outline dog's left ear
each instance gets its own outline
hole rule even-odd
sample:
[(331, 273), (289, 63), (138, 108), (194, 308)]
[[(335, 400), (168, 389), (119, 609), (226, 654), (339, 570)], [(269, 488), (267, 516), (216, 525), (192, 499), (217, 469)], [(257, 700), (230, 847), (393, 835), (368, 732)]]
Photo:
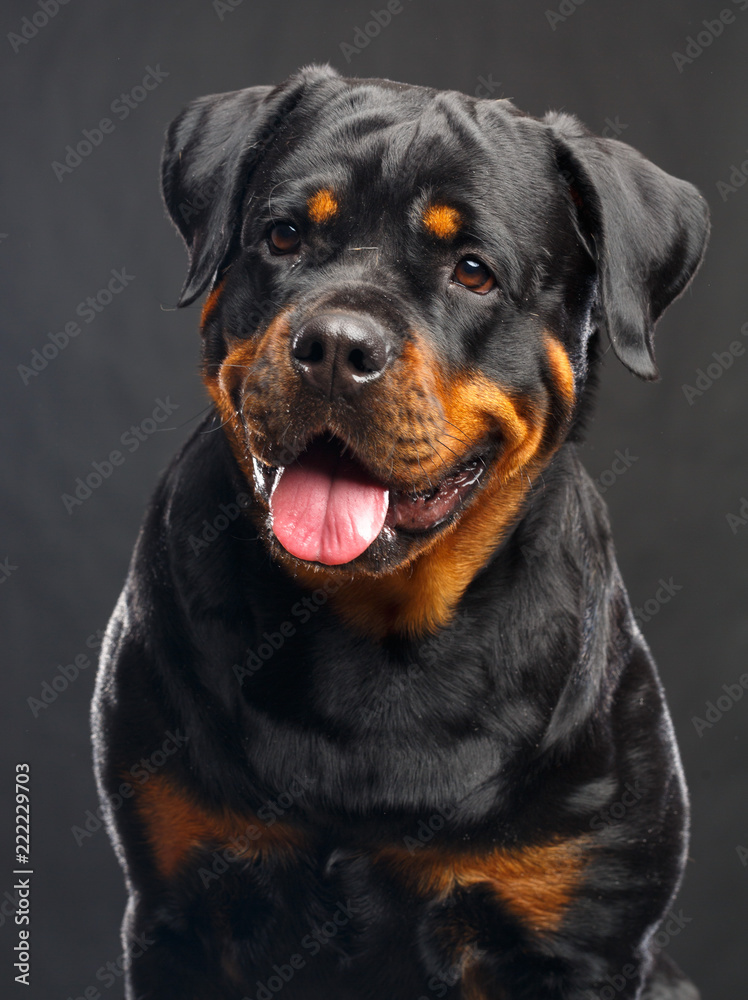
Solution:
[(188, 273), (178, 301), (179, 306), (189, 305), (207, 288), (219, 270), (229, 250), (242, 200), (254, 169), (266, 151), (283, 134), (288, 118), (312, 85), (338, 75), (330, 67), (313, 65), (302, 70), (277, 87), (258, 86), (232, 92), (199, 98), (188, 105), (172, 122), (167, 131), (162, 160), (162, 188), (166, 207), (186, 243), (190, 259)]
[(594, 137), (572, 116), (552, 113), (544, 118), (552, 133), (559, 168), (576, 206), (582, 234), (591, 240), (598, 270), (601, 318), (617, 356), (632, 372), (645, 379), (658, 378), (653, 346), (654, 325), (667, 306), (686, 287), (702, 259), (709, 230), (708, 205), (693, 185), (668, 175), (629, 146), (617, 140)]

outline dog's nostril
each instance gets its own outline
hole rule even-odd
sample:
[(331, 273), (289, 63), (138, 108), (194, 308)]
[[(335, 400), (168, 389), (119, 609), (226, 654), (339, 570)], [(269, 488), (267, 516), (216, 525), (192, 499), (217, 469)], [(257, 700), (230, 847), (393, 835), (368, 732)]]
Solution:
[(350, 351), (348, 358), (349, 362), (354, 369), (363, 374), (370, 373), (373, 369), (371, 365), (367, 363), (365, 355), (362, 349), (357, 348)]
[(294, 354), (298, 360), (314, 363), (318, 363), (322, 361), (325, 353), (323, 345), (319, 341), (315, 340), (310, 343), (305, 345), (299, 344)]
[(325, 360), (326, 353), (325, 342), (323, 337), (313, 330), (305, 330), (298, 338), (293, 345), (292, 354), (295, 360), (306, 363), (317, 364)]

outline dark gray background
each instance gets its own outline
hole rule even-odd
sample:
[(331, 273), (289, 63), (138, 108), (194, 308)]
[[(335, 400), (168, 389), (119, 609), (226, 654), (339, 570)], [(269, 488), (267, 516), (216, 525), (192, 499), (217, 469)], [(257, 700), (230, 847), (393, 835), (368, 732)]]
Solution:
[[(654, 3), (542, 0), (455, 3), (409, 0), (378, 37), (347, 63), (341, 50), (384, 4), (245, 0), (221, 17), (209, 0), (173, 3), (69, 1), (15, 53), (8, 37), (39, 9), (36, 0), (12, 0), (2, 11), (2, 208), (0, 214), (3, 439), (6, 476), (0, 557), (7, 560), (0, 596), (4, 622), (3, 760), (0, 776), (0, 897), (12, 888), (12, 785), (15, 761), (31, 762), (33, 802), (32, 989), (14, 984), (10, 953), (17, 931), (7, 916), (0, 927), (0, 993), (52, 1000), (78, 998), (92, 985), (108, 1000), (121, 996), (121, 980), (107, 988), (96, 972), (119, 957), (118, 925), (125, 897), (119, 870), (102, 829), (77, 846), (71, 831), (97, 806), (90, 766), (88, 707), (95, 676), (91, 665), (34, 718), (28, 700), (79, 654), (88, 654), (117, 597), (146, 500), (160, 472), (207, 403), (197, 372), (197, 308), (170, 312), (184, 276), (185, 253), (161, 206), (157, 168), (164, 127), (186, 101), (201, 94), (279, 81), (305, 62), (328, 61), (349, 75), (380, 76), (472, 93), (486, 81), (534, 115), (552, 108), (570, 110), (597, 131), (612, 127), (662, 167), (697, 184), (712, 204), (713, 232), (709, 254), (695, 284), (659, 324), (657, 346), (662, 382), (641, 384), (608, 355), (585, 461), (596, 478), (611, 469), (617, 450), (637, 458), (607, 491), (622, 570), (635, 606), (655, 598), (662, 578), (680, 588), (644, 625), (668, 693), (693, 798), (693, 840), (685, 884), (675, 909), (682, 917), (669, 949), (698, 981), (706, 999), (731, 1000), (742, 994), (741, 951), (745, 947), (748, 873), (737, 848), (748, 848), (748, 807), (745, 789), (747, 695), (700, 735), (692, 722), (747, 670), (745, 605), (747, 525), (727, 524), (748, 492), (745, 468), (748, 358), (740, 355), (691, 406), (682, 389), (737, 340), (748, 346), (745, 244), (748, 184), (722, 197), (717, 187), (748, 156), (747, 1), (695, 0)], [(85, 502), (68, 513), (60, 497), (118, 446), (121, 435), (151, 415), (156, 398), (169, 396), (179, 407)], [(114, 267), (135, 279), (38, 374), (23, 381), (18, 369), (75, 315), (78, 303), (104, 288)], [(58, 180), (51, 165), (105, 116), (116, 126), (71, 173)], [(736, 16), (701, 54), (679, 71), (672, 56), (726, 8)], [(140, 84), (149, 65), (169, 75), (122, 121), (111, 112), (111, 103)], [(574, 11), (551, 26), (546, 11)]]

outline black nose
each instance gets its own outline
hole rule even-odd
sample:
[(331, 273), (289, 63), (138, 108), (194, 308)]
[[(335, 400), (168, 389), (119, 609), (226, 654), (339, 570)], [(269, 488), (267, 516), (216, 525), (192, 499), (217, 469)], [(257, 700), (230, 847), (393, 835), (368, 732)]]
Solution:
[(341, 395), (350, 395), (381, 375), (387, 363), (388, 347), (384, 331), (373, 318), (364, 315), (330, 312), (315, 315), (303, 324), (292, 343), (292, 355), (295, 366), (306, 382), (332, 399)]

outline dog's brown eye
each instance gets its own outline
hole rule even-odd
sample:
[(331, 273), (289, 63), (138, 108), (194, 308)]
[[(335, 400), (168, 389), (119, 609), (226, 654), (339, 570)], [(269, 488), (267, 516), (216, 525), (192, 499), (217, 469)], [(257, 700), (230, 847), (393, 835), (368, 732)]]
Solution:
[(278, 223), (273, 226), (269, 233), (269, 242), (272, 251), (281, 254), (287, 254), (294, 253), (299, 249), (301, 241), (299, 232), (294, 226), (289, 223)]
[(459, 261), (453, 273), (452, 280), (479, 294), (484, 294), (492, 289), (495, 284), (495, 279), (486, 265), (474, 258), (466, 257)]

